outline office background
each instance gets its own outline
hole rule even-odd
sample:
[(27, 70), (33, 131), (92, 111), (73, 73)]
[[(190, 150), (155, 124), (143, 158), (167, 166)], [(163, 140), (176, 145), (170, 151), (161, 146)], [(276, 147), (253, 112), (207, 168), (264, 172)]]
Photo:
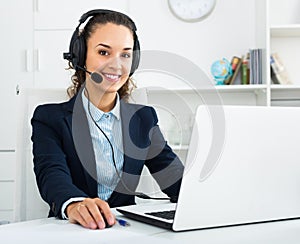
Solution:
[[(138, 0), (89, 0), (85, 1), (73, 0), (12, 0), (1, 2), (0, 26), (2, 33), (0, 46), (2, 57), (0, 65), (1, 69), (0, 109), (1, 114), (0, 165), (0, 219), (12, 221), (37, 217), (23, 212), (34, 211), (34, 202), (36, 198), (22, 192), (27, 185), (32, 188), (33, 178), (29, 179), (22, 169), (31, 170), (31, 164), (27, 154), (30, 150), (30, 141), (25, 139), (26, 155), (17, 148), (24, 147), (24, 130), (29, 130), (30, 109), (26, 107), (32, 100), (28, 99), (28, 90), (35, 90), (30, 94), (46, 101), (47, 93), (55, 95), (48, 100), (63, 99), (65, 89), (70, 83), (70, 71), (66, 71), (67, 63), (62, 58), (62, 53), (68, 50), (71, 35), (78, 23), (79, 17), (86, 11), (96, 8), (107, 8), (121, 11), (129, 14), (137, 25), (142, 50), (156, 50), (167, 51), (185, 57), (202, 69), (213, 82), (210, 72), (210, 67), (214, 60), (244, 55), (251, 48), (263, 48), (263, 85), (238, 86), (216, 87), (224, 104), (269, 106), (274, 105), (286, 105), (299, 106), (300, 81), (298, 77), (300, 47), (300, 18), (299, 14), (300, 2), (296, 0), (288, 0), (283, 3), (279, 0), (218, 0), (212, 13), (202, 21), (194, 23), (186, 23), (176, 18), (169, 9), (167, 0), (142, 1)], [(184, 160), (188, 148), (188, 144), (195, 108), (202, 102), (194, 94), (192, 89), (188, 89), (172, 76), (152, 73), (148, 74), (137, 74), (136, 79), (138, 87), (145, 88), (142, 92), (144, 96), (143, 101), (157, 107), (163, 131), (173, 147)], [(273, 50), (280, 54), (294, 84), (290, 86), (276, 86), (271, 83), (268, 57)], [(179, 95), (192, 109), (188, 112), (178, 104)], [(150, 90), (146, 88), (154, 85), (163, 89)], [(180, 133), (176, 135), (177, 131), (178, 125), (180, 126)], [(175, 103), (176, 111), (170, 109)], [(27, 204), (32, 210), (23, 207)]]

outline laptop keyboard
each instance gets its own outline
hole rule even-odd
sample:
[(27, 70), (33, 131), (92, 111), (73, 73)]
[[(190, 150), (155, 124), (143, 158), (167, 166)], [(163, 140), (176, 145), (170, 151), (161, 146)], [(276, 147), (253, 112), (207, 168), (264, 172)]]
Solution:
[(175, 219), (174, 218), (175, 214), (175, 210), (169, 210), (171, 211), (167, 211), (153, 212), (146, 213), (144, 214), (151, 215), (157, 217), (163, 218), (169, 220)]

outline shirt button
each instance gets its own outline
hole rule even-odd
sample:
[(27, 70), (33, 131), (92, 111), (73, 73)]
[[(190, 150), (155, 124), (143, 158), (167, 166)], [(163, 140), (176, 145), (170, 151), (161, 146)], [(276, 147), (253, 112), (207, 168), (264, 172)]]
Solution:
[(107, 114), (106, 113), (105, 118), (109, 118), (109, 115)]

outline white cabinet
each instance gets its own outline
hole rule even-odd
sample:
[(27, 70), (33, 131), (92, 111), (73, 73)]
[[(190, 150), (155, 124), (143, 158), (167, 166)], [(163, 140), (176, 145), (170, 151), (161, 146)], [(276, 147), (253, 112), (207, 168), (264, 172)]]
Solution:
[(0, 199), (0, 221), (14, 221), (15, 212), (15, 208), (16, 190), (15, 192), (16, 186), (16, 161), (15, 152), (1, 152), (0, 155), (0, 190), (1, 194)]
[(269, 32), (270, 38), (269, 47), (270, 53), (278, 53), (293, 84), (291, 85), (271, 85), (271, 93), (272, 105), (277, 106), (300, 106), (300, 81), (299, 72), (300, 42), (300, 14), (299, 16), (300, 2), (297, 0), (288, 0), (283, 3), (281, 0), (268, 0), (269, 10), (269, 23), (267, 31)]
[(12, 211), (14, 208), (14, 196), (12, 193), (14, 192), (14, 188), (15, 186), (13, 182), (1, 182), (1, 187), (2, 197), (6, 200), (0, 202), (0, 210), (5, 211)]
[(23, 84), (30, 85), (32, 81), (32, 57), (31, 53), (33, 40), (33, 25), (32, 0), (17, 1), (19, 0), (12, 0), (10, 1), (1, 1), (0, 6), (0, 19), (1, 39), (0, 52), (2, 57), (0, 61), (1, 73), (1, 84), (0, 95), (1, 99), (0, 108), (1, 117), (0, 130), (0, 215), (0, 221), (14, 221), (15, 212), (16, 180), (16, 157), (15, 157), (17, 129), (16, 130), (17, 120), (17, 104), (16, 99), (18, 91), (18, 85)]
[(15, 100), (16, 96), (17, 85), (22, 82), (28, 82), (32, 77), (30, 72), (31, 66), (31, 61), (29, 51), (32, 45), (32, 10), (28, 0), (23, 1), (13, 0), (11, 1), (1, 1), (0, 6), (0, 19), (1, 39), (0, 52), (2, 57), (0, 61), (1, 73), (1, 84), (0, 95), (1, 99), (0, 108), (1, 117), (0, 136), (0, 150), (14, 150), (16, 144), (15, 140), (16, 136), (16, 104)]
[(7, 182), (14, 181), (16, 174), (15, 155), (15, 153), (13, 152), (1, 152), (0, 155), (0, 182)]

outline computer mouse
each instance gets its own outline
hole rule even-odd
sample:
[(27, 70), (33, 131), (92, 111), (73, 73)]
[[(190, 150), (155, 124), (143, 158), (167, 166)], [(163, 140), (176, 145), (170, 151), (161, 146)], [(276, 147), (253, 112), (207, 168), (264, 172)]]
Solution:
[(106, 219), (104, 215), (103, 218), (103, 219), (105, 223), (105, 228), (111, 228), (113, 225), (108, 224), (107, 220)]

